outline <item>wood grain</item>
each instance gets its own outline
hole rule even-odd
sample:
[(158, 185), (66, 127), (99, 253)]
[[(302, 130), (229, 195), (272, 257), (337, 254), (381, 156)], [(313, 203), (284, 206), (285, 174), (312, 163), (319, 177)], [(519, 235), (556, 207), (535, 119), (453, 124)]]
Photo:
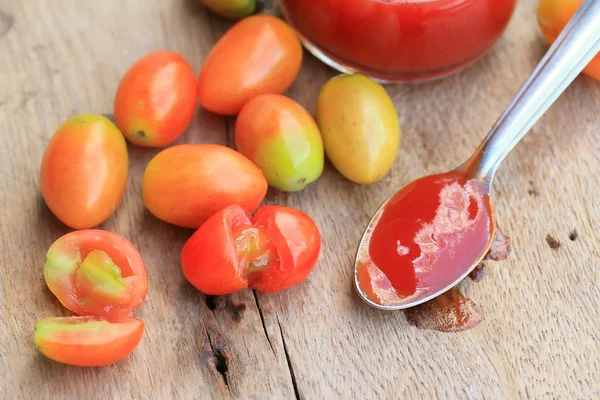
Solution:
[[(59, 123), (78, 113), (111, 114), (114, 92), (125, 69), (145, 53), (165, 47), (183, 54), (198, 71), (205, 55), (231, 23), (208, 14), (192, 0), (108, 0), (97, 2), (70, 0), (6, 0), (0, 3), (0, 294), (0, 399), (41, 398), (255, 399), (278, 398), (598, 398), (600, 394), (600, 300), (600, 179), (600, 83), (580, 76), (506, 160), (495, 180), (494, 199), (500, 223), (512, 240), (513, 252), (508, 260), (489, 264), (481, 282), (463, 281), (460, 288), (483, 311), (484, 321), (471, 331), (447, 334), (410, 327), (402, 313), (376, 311), (361, 302), (352, 288), (353, 256), (363, 228), (379, 204), (409, 179), (455, 167), (472, 152), (546, 50), (535, 22), (535, 0), (522, 0), (506, 33), (491, 52), (471, 68), (441, 81), (421, 85), (388, 85), (401, 119), (403, 139), (392, 173), (374, 185), (360, 186), (347, 182), (329, 164), (322, 178), (302, 193), (285, 196), (272, 190), (266, 202), (294, 206), (310, 214), (323, 230), (323, 252), (318, 266), (308, 280), (284, 292), (273, 294), (246, 292), (208, 299), (186, 283), (179, 266), (179, 251), (192, 231), (175, 228), (153, 218), (145, 209), (140, 194), (141, 173), (156, 151), (130, 147), (130, 176), (125, 199), (112, 218), (100, 227), (127, 236), (139, 249), (148, 267), (150, 283), (149, 296), (138, 314), (148, 325), (143, 341), (130, 358), (111, 367), (79, 369), (53, 363), (39, 354), (33, 344), (33, 324), (45, 316), (69, 315), (45, 287), (42, 268), (47, 247), (68, 230), (52, 216), (39, 195), (38, 169), (45, 145)], [(307, 54), (299, 78), (287, 94), (313, 112), (319, 87), (336, 73)], [(191, 128), (179, 142), (230, 143), (233, 121), (199, 110)], [(550, 248), (545, 237), (550, 236), (560, 245)]]

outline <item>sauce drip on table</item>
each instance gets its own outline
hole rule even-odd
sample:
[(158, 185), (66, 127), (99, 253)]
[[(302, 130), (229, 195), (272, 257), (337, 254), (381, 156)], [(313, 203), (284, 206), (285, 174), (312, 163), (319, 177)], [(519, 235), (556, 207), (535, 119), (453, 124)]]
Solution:
[(360, 288), (372, 302), (382, 305), (400, 305), (437, 293), (464, 275), (464, 271), (487, 252), (494, 229), (491, 219), (493, 215), (488, 197), (482, 182), (475, 180), (469, 180), (460, 174), (450, 173), (428, 176), (415, 181), (406, 186), (390, 199), (378, 214), (372, 231), (367, 233), (360, 248), (357, 277)]
[[(423, 304), (404, 310), (407, 321), (410, 325), (422, 329), (434, 330), (444, 332), (456, 332), (470, 329), (478, 325), (483, 319), (483, 315), (474, 302), (461, 293), (457, 286)], [(484, 260), (500, 261), (506, 259), (510, 252), (510, 239), (496, 227), (496, 233), (490, 249)], [(483, 260), (469, 276), (473, 281), (478, 282), (484, 276), (485, 266)]]

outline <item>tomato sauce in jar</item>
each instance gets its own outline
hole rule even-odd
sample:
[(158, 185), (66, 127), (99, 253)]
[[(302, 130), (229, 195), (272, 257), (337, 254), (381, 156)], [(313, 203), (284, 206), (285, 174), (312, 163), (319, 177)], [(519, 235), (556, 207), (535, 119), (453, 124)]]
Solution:
[(281, 0), (282, 10), (289, 23), (295, 27), (307, 48), (323, 61), (345, 72), (354, 71), (385, 81), (405, 81), (426, 80), (444, 76), (471, 64), (491, 48), (504, 31), (514, 11), (516, 0)]

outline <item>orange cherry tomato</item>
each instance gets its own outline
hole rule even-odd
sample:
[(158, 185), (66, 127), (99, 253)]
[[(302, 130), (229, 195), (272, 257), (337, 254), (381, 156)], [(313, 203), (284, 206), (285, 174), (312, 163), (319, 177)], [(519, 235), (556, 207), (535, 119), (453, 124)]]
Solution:
[(200, 291), (207, 294), (218, 295), (230, 293), (250, 288), (265, 292), (272, 292), (286, 289), (304, 280), (310, 273), (318, 261), (321, 245), (321, 237), (318, 227), (308, 215), (296, 209), (279, 206), (264, 206), (258, 209), (253, 217), (239, 205), (233, 205), (219, 211), (205, 222), (184, 245), (181, 256), (182, 271), (187, 280)]
[(83, 367), (102, 366), (114, 363), (123, 359), (130, 355), (140, 342), (144, 331), (144, 323), (136, 318), (124, 322), (112, 323), (97, 317), (84, 316), (82, 317), (46, 318), (38, 322), (35, 327), (34, 339), (36, 346), (42, 354), (54, 361), (70, 365)]
[(109, 218), (120, 203), (125, 190), (128, 174), (128, 154), (125, 139), (116, 126), (108, 119), (99, 115), (80, 115), (71, 118), (58, 128), (48, 143), (43, 158), (40, 172), (41, 192), (46, 203), (54, 215), (65, 224), (74, 229), (84, 229), (94, 227)]
[(114, 116), (117, 125), (130, 142), (140, 146), (151, 147), (161, 147), (171, 143), (181, 136), (189, 126), (193, 118), (197, 103), (197, 86), (196, 75), (190, 64), (179, 54), (169, 51), (158, 51), (145, 56), (135, 63), (126, 73), (119, 84), (114, 103)]
[(269, 185), (283, 191), (301, 191), (320, 177), (324, 167), (324, 148), (319, 128), (310, 113), (294, 100), (279, 94), (268, 94), (255, 97), (244, 106), (237, 117), (235, 129), (235, 139), (237, 151), (249, 158), (253, 163), (259, 167), (265, 176)]
[[(547, 43), (552, 44), (585, 0), (540, 0), (537, 9), (537, 20), (541, 31)], [(600, 54), (597, 54), (583, 71), (584, 74), (595, 79), (600, 80)]]
[(140, 255), (132, 243), (117, 234), (102, 230), (91, 229), (76, 231), (66, 234), (54, 242), (47, 253), (44, 271), (46, 283), (52, 292), (66, 308), (79, 315), (93, 315), (105, 318), (111, 321), (120, 321), (132, 318), (133, 314), (132, 308), (140, 307), (147, 293), (148, 280), (145, 266)]
[(200, 104), (207, 110), (224, 115), (236, 115), (247, 101), (259, 95), (272, 93), (276, 94), (285, 92), (297, 77), (302, 61), (302, 47), (297, 36), (291, 27), (279, 18), (263, 14), (250, 16), (235, 24), (215, 45), (204, 61), (198, 83)]
[(239, 204), (249, 210), (254, 210), (263, 200), (267, 190), (267, 182), (261, 171), (249, 160), (241, 154), (225, 146), (210, 144), (184, 144), (165, 149), (153, 158), (146, 167), (142, 182), (142, 192), (145, 205), (152, 214), (163, 221), (182, 227), (197, 228), (216, 212), (232, 204)]

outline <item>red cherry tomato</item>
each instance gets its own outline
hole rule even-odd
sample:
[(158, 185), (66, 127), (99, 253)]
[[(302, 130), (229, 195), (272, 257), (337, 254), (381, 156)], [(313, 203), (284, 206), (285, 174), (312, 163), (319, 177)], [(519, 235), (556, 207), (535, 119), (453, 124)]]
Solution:
[(169, 51), (158, 51), (145, 56), (135, 63), (126, 73), (119, 84), (114, 103), (114, 116), (117, 125), (127, 139), (136, 145), (148, 147), (161, 147), (171, 143), (181, 136), (189, 126), (193, 118), (197, 103), (197, 82), (195, 73), (190, 64), (179, 54)]
[(279, 206), (262, 206), (253, 217), (238, 205), (232, 205), (216, 213), (203, 224), (185, 244), (181, 256), (182, 270), (187, 280), (201, 292), (213, 295), (220, 295), (250, 288), (265, 292), (281, 291), (304, 280), (314, 268), (319, 256), (321, 245), (321, 237), (318, 227), (308, 215), (296, 209)]
[(40, 173), (41, 192), (46, 203), (54, 215), (63, 223), (74, 229), (85, 229), (94, 227), (109, 218), (120, 203), (125, 190), (128, 174), (128, 154), (125, 139), (116, 126), (108, 119), (100, 115), (79, 115), (70, 119), (58, 128), (47, 145), (42, 161)]
[(85, 317), (46, 318), (38, 322), (35, 327), (34, 339), (36, 346), (42, 354), (54, 361), (75, 366), (101, 366), (110, 364), (121, 360), (128, 356), (138, 345), (143, 335), (144, 329), (144, 324), (141, 320), (132, 319), (124, 322), (112, 323), (97, 317), (83, 316)]
[(302, 48), (298, 38), (292, 28), (279, 18), (263, 14), (248, 17), (235, 24), (215, 45), (205, 60), (198, 80), (199, 98), (200, 103), (206, 110), (225, 115), (236, 115), (246, 102), (259, 95), (264, 94), (285, 92), (297, 77), (302, 62)]
[(79, 315), (93, 315), (103, 317), (113, 321), (120, 321), (132, 318), (132, 308), (140, 307), (146, 295), (148, 283), (146, 269), (139, 253), (129, 241), (114, 233), (101, 230), (82, 230), (69, 233), (55, 241), (48, 251), (44, 270), (46, 282), (49, 288), (66, 308)]

